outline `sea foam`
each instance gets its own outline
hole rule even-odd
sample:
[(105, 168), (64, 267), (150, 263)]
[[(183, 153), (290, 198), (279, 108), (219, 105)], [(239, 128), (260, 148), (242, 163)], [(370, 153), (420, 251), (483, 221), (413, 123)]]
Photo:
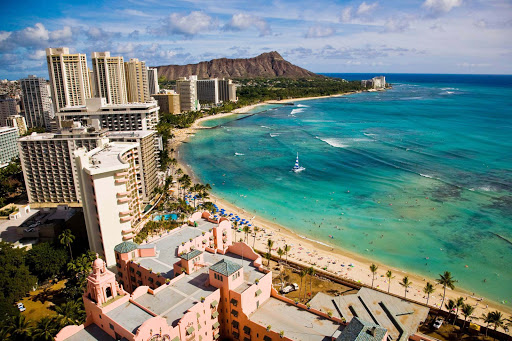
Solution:
[(293, 109), (290, 114), (290, 115), (294, 115), (300, 113), (301, 113), (305, 110), (302, 108), (298, 109)]

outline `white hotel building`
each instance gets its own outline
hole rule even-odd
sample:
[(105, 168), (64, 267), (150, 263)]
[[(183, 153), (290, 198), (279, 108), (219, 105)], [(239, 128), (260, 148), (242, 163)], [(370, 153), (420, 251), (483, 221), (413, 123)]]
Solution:
[(133, 238), (142, 216), (142, 201), (139, 194), (142, 184), (137, 178), (140, 166), (138, 162), (138, 144), (126, 142), (105, 143), (99, 147), (88, 152), (83, 148), (79, 149), (74, 152), (86, 225), (90, 248), (105, 258), (108, 266), (116, 264), (114, 250), (115, 245)]

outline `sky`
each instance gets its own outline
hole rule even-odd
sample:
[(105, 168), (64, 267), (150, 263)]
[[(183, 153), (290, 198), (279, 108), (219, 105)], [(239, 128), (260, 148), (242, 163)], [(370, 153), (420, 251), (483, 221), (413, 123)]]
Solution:
[(383, 0), (371, 1), (281, 0), (242, 1), (238, 0), (179, 0), (67, 1), (28, 0), (4, 2), (0, 15), (0, 79), (17, 79), (32, 74), (48, 78), (44, 48), (68, 46), (73, 53), (87, 53), (89, 62), (92, 51), (110, 51), (111, 55), (144, 60), (150, 66), (193, 63), (216, 58), (250, 58), (269, 51), (277, 51), (288, 61), (315, 72), (326, 73), (453, 73), (480, 74), (512, 74), (512, 0)]

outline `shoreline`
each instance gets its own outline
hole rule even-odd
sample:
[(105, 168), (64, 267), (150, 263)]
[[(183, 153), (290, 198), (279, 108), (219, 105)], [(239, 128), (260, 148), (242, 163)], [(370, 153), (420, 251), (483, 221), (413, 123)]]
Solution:
[[(303, 236), (286, 227), (259, 216), (254, 212), (247, 211), (231, 203), (217, 195), (211, 194), (211, 201), (224, 208), (228, 211), (251, 221), (252, 225), (261, 228), (255, 238), (255, 248), (262, 251), (267, 250), (266, 242), (269, 237), (274, 241), (273, 254), (277, 255), (276, 250), (286, 244), (293, 246), (288, 255), (289, 258), (307, 267), (313, 264), (318, 268), (322, 269), (326, 267), (328, 272), (334, 275), (371, 286), (372, 278), (369, 268), (370, 264), (374, 263), (379, 266), (375, 279), (374, 287), (387, 292), (388, 287), (387, 278), (383, 276), (387, 270), (392, 270), (395, 277), (391, 282), (391, 292), (403, 296), (404, 289), (399, 283), (403, 276), (409, 276), (409, 280), (414, 284), (409, 288), (407, 297), (422, 303), (426, 303), (426, 296), (423, 292), (423, 288), (427, 281), (435, 285), (436, 291), (430, 296), (429, 305), (439, 308), (443, 290), (441, 286), (435, 284), (435, 279), (429, 278), (384, 264), (329, 244)], [(290, 99), (278, 101), (264, 102), (237, 109), (232, 112), (204, 117), (198, 120), (189, 128), (182, 129), (176, 132), (171, 145), (175, 150), (198, 130), (202, 129), (200, 125), (205, 121), (238, 114), (244, 114), (260, 106), (343, 96), (348, 94)], [(475, 306), (474, 316), (479, 316), (493, 310), (498, 310), (508, 315), (512, 313), (512, 308), (482, 297), (476, 297), (470, 292), (459, 287), (454, 290), (447, 289), (445, 303), (450, 299), (466, 298), (465, 302)], [(202, 182), (180, 156), (179, 151), (176, 158), (180, 167), (196, 182)], [(243, 231), (235, 234), (237, 239), (244, 237)], [(251, 245), (254, 241), (251, 233), (247, 244)]]

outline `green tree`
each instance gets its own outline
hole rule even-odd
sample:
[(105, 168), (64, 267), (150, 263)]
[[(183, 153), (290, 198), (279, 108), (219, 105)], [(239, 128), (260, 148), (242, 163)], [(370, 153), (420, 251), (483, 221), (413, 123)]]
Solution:
[(63, 326), (70, 325), (77, 325), (82, 323), (85, 321), (85, 317), (82, 300), (78, 299), (80, 300), (74, 301), (68, 301), (60, 305), (55, 307), (55, 310), (57, 314), (58, 318), (60, 322)]
[(254, 229), (253, 242), (253, 250), (255, 247), (255, 242), (256, 236), (259, 231), (259, 227), (258, 226), (254, 226), (253, 231)]
[(87, 277), (92, 270), (92, 262), (96, 259), (96, 255), (92, 251), (88, 251), (67, 264), (67, 268), (69, 276), (66, 283), (65, 292), (69, 299), (74, 300), (79, 299), (83, 294), (87, 281)]
[(36, 284), (36, 277), (31, 275), (28, 267), (25, 263), (26, 250), (13, 247), (11, 243), (4, 242), (0, 242), (0, 318), (6, 315), (11, 316), (17, 314), (17, 310), (14, 305), (14, 303), (25, 296)]
[(32, 339), (39, 341), (53, 341), (55, 336), (61, 328), (60, 324), (55, 317), (46, 316), (39, 320), (36, 324), (32, 332)]
[(286, 265), (287, 263), (287, 258), (288, 254), (291, 249), (291, 246), (286, 244), (285, 244), (284, 248), (286, 260)]
[(26, 258), (26, 262), (32, 274), (36, 275), (38, 279), (42, 282), (48, 279), (54, 278), (65, 270), (66, 265), (68, 258), (67, 252), (62, 249), (56, 249), (48, 243), (40, 243), (33, 246), (27, 253)]
[(378, 269), (378, 266), (372, 263), (370, 266), (370, 270), (372, 273), (372, 282), (371, 286), (373, 289), (374, 283), (374, 281), (376, 273)]
[[(300, 295), (303, 284), (303, 280), (306, 275), (307, 275), (307, 271), (303, 269), (301, 269), (300, 273), (299, 271), (299, 275), (301, 282), (301, 286), (299, 288), (299, 300), (301, 297)], [(307, 290), (304, 290), (304, 296), (306, 291)]]
[(25, 316), (19, 314), (11, 317), (7, 322), (6, 326), (6, 330), (10, 335), (9, 340), (16, 341), (23, 341), (30, 340), (31, 332), (30, 321), (25, 318)]
[(284, 251), (280, 246), (277, 251), (277, 253), (279, 256), (279, 262), (281, 265), (281, 260), (283, 255), (284, 255), (285, 252)]
[(388, 293), (390, 292), (390, 288), (391, 282), (392, 279), (396, 277), (394, 276), (393, 275), (391, 270), (388, 270), (385, 275), (388, 279)]
[(247, 244), (248, 242), (248, 236), (251, 230), (249, 226), (245, 225), (243, 228), (243, 232), (245, 233), (245, 239), (244, 239)]
[(270, 258), (271, 260), (271, 255), (268, 251), (265, 255), (265, 257), (267, 260), (267, 265), (269, 268)]
[(433, 285), (429, 282), (428, 281), (423, 289), (423, 291), (426, 295), (427, 293), (427, 299), (426, 304), (428, 305), (430, 295), (435, 292), (435, 289)]
[(486, 333), (485, 335), (487, 339), (489, 326), (493, 321), (493, 316), (492, 312), (488, 312), (487, 314), (482, 314), (480, 318), (485, 324), (486, 322)]
[(71, 259), (73, 259), (71, 245), (73, 242), (75, 238), (75, 237), (69, 229), (65, 229), (61, 234), (60, 233), (59, 240), (62, 245), (68, 246), (70, 254)]
[(315, 270), (312, 266), (308, 268), (307, 271), (310, 278), (310, 292), (312, 296), (312, 279), (315, 274)]
[[(505, 320), (503, 314), (499, 311), (495, 311), (491, 312), (492, 323), (494, 326), (494, 331), (497, 331), (497, 329), (504, 326), (505, 322)], [(495, 337), (492, 338), (495, 339)]]
[(454, 283), (458, 282), (454, 279), (449, 271), (445, 271), (443, 274), (439, 274), (440, 277), (436, 280), (438, 284), (442, 285), (443, 287), (443, 297), (440, 308), (442, 309), (446, 294), (446, 289), (447, 287), (453, 290), (455, 287)]
[(464, 317), (464, 321), (463, 328), (464, 330), (465, 326), (467, 319), (471, 317), (475, 309), (472, 305), (468, 304), (464, 304), (462, 307), (462, 313)]
[(268, 253), (271, 254), (271, 250), (274, 244), (274, 241), (270, 239), (268, 239), (267, 242)]
[(400, 283), (400, 285), (404, 287), (404, 296), (406, 299), (406, 296), (408, 289), (412, 284), (413, 283), (409, 280), (408, 276), (405, 276)]
[[(449, 315), (455, 314), (456, 305), (456, 301), (452, 299), (449, 299), (445, 306), (449, 312), (451, 314)], [(453, 324), (455, 323), (455, 319), (454, 317), (452, 325)]]
[(455, 301), (456, 305), (456, 316), (455, 321), (458, 317), (459, 308), (463, 307), (464, 303), (465, 305), (464, 298), (462, 297), (460, 297)]

